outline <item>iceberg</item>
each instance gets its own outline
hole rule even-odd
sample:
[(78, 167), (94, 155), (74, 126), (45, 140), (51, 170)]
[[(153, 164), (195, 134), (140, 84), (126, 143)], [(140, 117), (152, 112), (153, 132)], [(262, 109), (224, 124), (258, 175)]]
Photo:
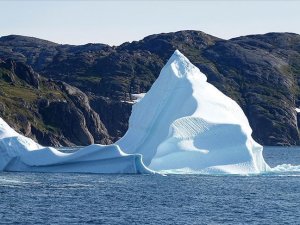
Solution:
[(174, 173), (190, 171), (205, 173), (220, 173), (241, 174), (258, 173), (269, 170), (269, 166), (265, 162), (262, 155), (263, 147), (254, 141), (251, 135), (252, 131), (247, 118), (239, 105), (212, 85), (207, 82), (207, 77), (181, 53), (177, 49), (162, 70), (159, 76), (151, 88), (143, 98), (134, 105), (129, 122), (129, 128), (125, 136), (116, 143), (126, 152), (132, 154), (137, 153), (142, 154), (145, 165), (154, 170)]
[(166, 173), (195, 173), (218, 174), (254, 174), (271, 170), (262, 157), (263, 147), (254, 141), (251, 135), (252, 131), (247, 118), (237, 103), (225, 95), (212, 85), (208, 83), (205, 75), (182, 54), (177, 49), (162, 70), (159, 76), (149, 91), (143, 96), (139, 96), (139, 100), (134, 104), (129, 122), (129, 128), (123, 138), (111, 145), (92, 145), (81, 149), (74, 153), (63, 153), (54, 148), (41, 146), (32, 140), (17, 133), (0, 117), (0, 171), (68, 172), (103, 173), (155, 173), (154, 171)]
[(99, 145), (95, 144), (83, 148), (74, 153), (63, 153), (52, 147), (44, 147), (38, 144), (31, 139), (23, 136), (14, 131), (1, 117), (0, 120), (0, 171), (16, 171), (39, 172), (70, 172), (93, 173), (142, 173), (142, 174), (154, 172), (146, 168), (142, 161), (142, 156), (139, 154), (130, 155), (122, 152), (118, 145)]

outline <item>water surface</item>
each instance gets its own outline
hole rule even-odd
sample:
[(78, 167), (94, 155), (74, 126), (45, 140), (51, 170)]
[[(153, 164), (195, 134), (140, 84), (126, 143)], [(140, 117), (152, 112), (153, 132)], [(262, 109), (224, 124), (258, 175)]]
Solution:
[[(101, 175), (97, 174), (27, 173), (10, 173), (0, 173), (0, 224), (300, 224), (300, 178), (299, 173), (277, 173), (255, 176), (215, 176), (193, 175), (169, 175), (165, 176), (153, 175)], [(272, 167), (282, 164), (300, 165), (300, 150), (296, 148), (265, 148), (264, 155), (267, 162)]]

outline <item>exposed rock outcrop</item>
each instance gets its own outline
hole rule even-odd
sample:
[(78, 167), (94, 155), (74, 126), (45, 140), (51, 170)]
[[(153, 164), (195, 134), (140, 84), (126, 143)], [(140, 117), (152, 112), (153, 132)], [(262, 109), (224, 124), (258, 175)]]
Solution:
[[(73, 119), (80, 117), (86, 121), (78, 127), (84, 127), (82, 135), (69, 134), (69, 130), (63, 135), (65, 142), (86, 144), (92, 141), (106, 143), (112, 140), (116, 140), (124, 134), (127, 128), (127, 122), (131, 109), (131, 104), (127, 103), (131, 98), (131, 94), (136, 93), (147, 92), (157, 77), (162, 67), (175, 49), (179, 49), (195, 65), (208, 76), (208, 81), (230, 97), (237, 101), (248, 117), (252, 128), (254, 139), (263, 145), (300, 145), (298, 118), (295, 108), (300, 106), (300, 35), (289, 33), (271, 33), (263, 35), (252, 35), (226, 40), (221, 39), (198, 31), (180, 31), (173, 33), (157, 34), (149, 36), (140, 41), (128, 42), (116, 47), (100, 44), (89, 44), (80, 46), (62, 45), (38, 39), (13, 35), (0, 38), (0, 60), (13, 59), (16, 68), (7, 62), (0, 65), (8, 64), (5, 70), (10, 72), (2, 73), (0, 81), (11, 85), (13, 92), (0, 89), (0, 112), (11, 114), (9, 104), (5, 103), (1, 99), (10, 97), (14, 103), (18, 102), (20, 108), (28, 110), (31, 106), (27, 100), (18, 99), (22, 94), (17, 94), (21, 79), (23, 87), (38, 89), (42, 92), (33, 92), (42, 99), (45, 90), (40, 78), (35, 81), (35, 71), (45, 77), (52, 79), (47, 84), (47, 98), (52, 107), (61, 107), (62, 112), (74, 114)], [(27, 115), (31, 126), (39, 120), (47, 132), (54, 134), (62, 132), (58, 126), (45, 125), (42, 119), (35, 121)], [(33, 70), (24, 68), (19, 62), (25, 63), (32, 66)], [(62, 100), (67, 103), (52, 103), (51, 99)], [(10, 121), (20, 127), (15, 119)], [(61, 98), (56, 99), (57, 93), (61, 93)], [(79, 136), (83, 139), (74, 142)], [(73, 87), (68, 89), (67, 84)]]
[[(1, 106), (0, 107), (1, 117), (9, 121), (14, 128), (26, 136), (36, 139), (40, 144), (57, 146), (64, 145), (87, 145), (95, 143), (107, 144), (111, 142), (109, 135), (98, 114), (90, 107), (88, 97), (80, 90), (65, 83), (46, 79), (38, 74), (30, 67), (20, 62), (10, 60), (0, 63), (0, 75), (3, 77), (0, 80), (0, 86), (3, 93), (0, 97)], [(12, 79), (2, 79), (8, 77)]]

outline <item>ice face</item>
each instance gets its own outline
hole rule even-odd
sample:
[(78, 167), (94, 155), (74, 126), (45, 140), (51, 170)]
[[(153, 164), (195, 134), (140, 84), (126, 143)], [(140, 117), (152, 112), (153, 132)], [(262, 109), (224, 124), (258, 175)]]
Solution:
[(142, 155), (138, 154), (131, 155), (125, 153), (116, 145), (91, 145), (81, 149), (74, 153), (69, 154), (63, 153), (54, 148), (48, 147), (44, 147), (38, 144), (31, 139), (23, 136), (14, 131), (7, 123), (0, 118), (0, 171), (19, 171), (42, 172), (71, 172), (94, 173), (154, 173), (143, 164)]
[(177, 49), (162, 70), (158, 78), (145, 96), (134, 105), (129, 122), (129, 128), (125, 136), (113, 145), (92, 145), (72, 154), (64, 154), (53, 148), (44, 148), (33, 141), (16, 133), (4, 121), (0, 119), (0, 170), (13, 171), (71, 172), (118, 173), (153, 173), (153, 170), (172, 173), (185, 172), (243, 174), (264, 172), (270, 169), (262, 157), (262, 146), (255, 142), (251, 136), (252, 131), (247, 118), (238, 104), (207, 82), (207, 77), (182, 54)]
[(143, 99), (134, 105), (129, 122), (129, 129), (123, 138), (116, 143), (127, 153), (139, 153), (143, 155), (145, 164), (154, 170), (178, 171), (184, 168), (190, 171), (206, 171), (220, 173), (257, 173), (269, 169), (262, 156), (262, 147), (251, 138), (252, 131), (244, 113), (237, 103), (225, 95), (212, 85), (208, 83), (205, 75), (177, 50), (172, 56), (162, 70), (158, 78)]

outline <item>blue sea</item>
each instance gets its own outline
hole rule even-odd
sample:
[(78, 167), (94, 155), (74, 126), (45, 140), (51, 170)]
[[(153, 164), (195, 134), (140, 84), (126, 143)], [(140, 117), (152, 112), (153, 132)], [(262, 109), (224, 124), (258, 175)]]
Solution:
[[(120, 225), (125, 224), (232, 224), (300, 224), (300, 172), (286, 172), (252, 176), (218, 176), (196, 175), (117, 175), (42, 173), (0, 173), (0, 224), (116, 224)], [(283, 164), (300, 165), (300, 148), (265, 147), (264, 152), (265, 159), (271, 167)]]

